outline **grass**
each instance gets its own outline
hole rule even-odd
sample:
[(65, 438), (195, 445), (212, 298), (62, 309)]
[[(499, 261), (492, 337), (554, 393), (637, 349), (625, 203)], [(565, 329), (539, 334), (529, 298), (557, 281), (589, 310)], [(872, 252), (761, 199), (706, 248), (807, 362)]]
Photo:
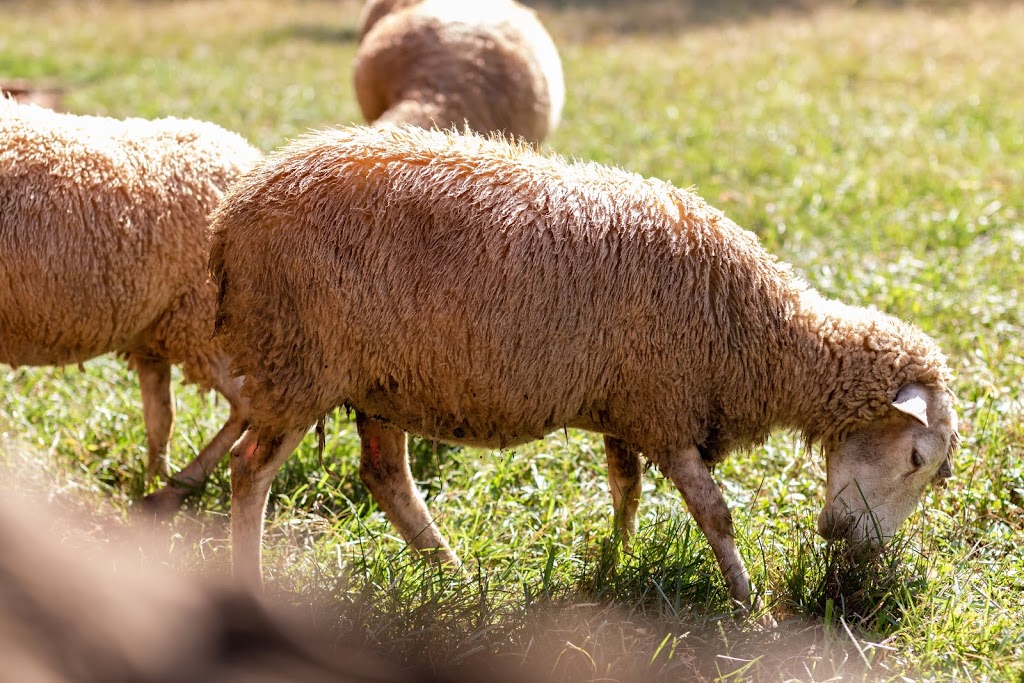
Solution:
[[(735, 515), (739, 544), (778, 628), (766, 630), (732, 618), (710, 551), (668, 483), (653, 470), (646, 475), (640, 537), (629, 555), (611, 542), (611, 516), (600, 439), (572, 431), (508, 452), (415, 447), (416, 475), (442, 528), (468, 565), (462, 574), (441, 574), (408, 553), (358, 482), (355, 426), (341, 413), (327, 420), (328, 463), (340, 480), (320, 469), (311, 436), (278, 476), (272, 495), (266, 557), (274, 587), (286, 600), (309, 606), (324, 630), (433, 667), (505, 665), (549, 680), (1024, 680), (1024, 393), (1024, 125), (1024, 6), (1015, 3), (839, 6), (643, 2), (633, 6), (578, 2), (539, 7), (563, 54), (569, 93), (561, 127), (547, 144), (562, 155), (610, 163), (699, 190), (826, 294), (907, 317), (939, 340), (957, 374), (964, 443), (947, 490), (929, 493), (891, 552), (868, 562), (851, 562), (812, 533), (825, 479), (819, 463), (789, 434), (775, 434), (762, 449), (734, 456), (716, 472)], [(268, 151), (307, 129), (361, 121), (350, 83), (357, 5), (351, 2), (188, 1), (180, 2), (7, 2), (0, 7), (0, 75), (61, 84), (70, 111), (118, 116), (194, 116), (237, 130)], [(9, 465), (41, 481), (55, 500), (83, 495), (120, 515), (144, 492), (144, 436), (138, 389), (122, 362), (109, 357), (64, 370), (0, 368), (0, 435), (35, 454), (30, 460), (9, 454)], [(227, 567), (228, 474), (222, 467), (168, 533), (178, 561), (216, 573)], [(227, 408), (188, 387), (178, 390), (174, 459), (184, 463), (218, 430)]]

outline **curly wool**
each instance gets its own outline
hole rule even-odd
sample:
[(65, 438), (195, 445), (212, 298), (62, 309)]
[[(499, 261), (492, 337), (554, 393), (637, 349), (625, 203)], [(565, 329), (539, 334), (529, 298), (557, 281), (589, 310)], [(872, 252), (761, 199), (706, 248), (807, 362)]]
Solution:
[(774, 427), (792, 428), (827, 444), (886, 411), (901, 386), (915, 381), (944, 390), (949, 371), (936, 345), (918, 329), (885, 314), (824, 299), (762, 248), (754, 234), (741, 229), (698, 197), (664, 182), (592, 163), (571, 163), (502, 140), (434, 131), (358, 128), (314, 133), (273, 154), (235, 185), (214, 214), (211, 268), (220, 287), (219, 323), (224, 343), (246, 381), (254, 426), (281, 430), (304, 429), (333, 407), (345, 404), (414, 433), (458, 443), (508, 447), (571, 425), (616, 436), (658, 463), (693, 443), (710, 463), (763, 440)]
[(533, 11), (511, 0), (493, 0), (483, 3), (467, 0), (369, 0), (362, 13), (360, 32), (360, 46), (355, 63), (355, 89), (365, 119), (379, 125), (413, 124), (422, 127), (468, 127), (479, 132), (498, 131), (537, 143), (557, 127), (564, 100), (564, 79), (559, 55), (553, 41)]
[(892, 316), (870, 309), (852, 306), (825, 298), (809, 288), (800, 297), (801, 318), (798, 322), (810, 333), (810, 341), (821, 340), (815, 357), (820, 358), (818, 375), (810, 374), (815, 385), (829, 390), (809, 393), (794, 400), (793, 414), (801, 416), (800, 426), (809, 444), (818, 441), (830, 449), (853, 430), (886, 414), (900, 388), (908, 384), (919, 383), (953, 396), (947, 385), (953, 379), (945, 357), (934, 342), (917, 328)]
[(108, 352), (153, 356), (184, 364), (187, 379), (211, 386), (213, 359), (222, 355), (218, 342), (211, 341), (216, 295), (206, 273), (206, 219), (229, 183), (253, 166), (261, 154), (241, 137), (210, 123), (169, 118), (154, 121), (70, 115), (0, 99), (0, 362), (16, 365), (60, 365), (80, 362)]

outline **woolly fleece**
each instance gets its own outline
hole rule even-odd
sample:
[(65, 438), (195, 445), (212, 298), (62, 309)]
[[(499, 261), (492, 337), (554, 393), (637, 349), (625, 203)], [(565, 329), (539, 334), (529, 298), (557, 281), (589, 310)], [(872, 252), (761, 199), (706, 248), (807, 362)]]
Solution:
[(754, 234), (741, 229), (697, 196), (661, 181), (591, 163), (572, 163), (498, 140), (407, 128), (357, 128), (311, 133), (272, 155), (234, 186), (214, 214), (211, 267), (220, 288), (219, 332), (251, 399), (252, 425), (271, 431), (305, 429), (332, 408), (345, 404), (408, 431), (444, 441), (507, 448), (571, 425), (613, 435), (660, 464), (681, 448), (694, 444), (709, 463), (736, 449), (760, 443), (774, 427), (791, 428), (830, 447), (851, 430), (886, 415), (899, 388), (913, 382), (948, 394), (946, 360), (930, 337), (893, 316), (824, 299), (762, 248)]
[(152, 514), (171, 515), (201, 483), (245, 427), (246, 411), (218, 340), (212, 339), (216, 292), (207, 275), (207, 217), (229, 183), (254, 165), (261, 154), (239, 136), (209, 123), (170, 118), (153, 121), (70, 115), (0, 99), (0, 362), (16, 365), (61, 365), (80, 362), (111, 351), (124, 354), (138, 373), (147, 437), (147, 478), (171, 474), (167, 448), (175, 416), (170, 364), (182, 364), (185, 379), (218, 391), (230, 402), (230, 418), (214, 438), (162, 489), (143, 502)]
[(564, 100), (564, 79), (559, 55), (553, 41), (533, 11), (513, 1), (425, 0), (414, 2), (399, 0), (372, 0), (364, 7), (359, 50), (355, 62), (355, 89), (364, 117), (377, 125), (413, 124), (422, 127), (464, 127), (483, 132), (497, 131), (537, 143), (557, 127)]
[(211, 338), (215, 301), (206, 270), (206, 219), (229, 183), (253, 165), (261, 155), (241, 137), (210, 123), (169, 118), (154, 121), (70, 115), (0, 98), (0, 361), (13, 365), (64, 365), (114, 351), (167, 358), (171, 363), (182, 363), (189, 379), (210, 386), (209, 361), (220, 351)]

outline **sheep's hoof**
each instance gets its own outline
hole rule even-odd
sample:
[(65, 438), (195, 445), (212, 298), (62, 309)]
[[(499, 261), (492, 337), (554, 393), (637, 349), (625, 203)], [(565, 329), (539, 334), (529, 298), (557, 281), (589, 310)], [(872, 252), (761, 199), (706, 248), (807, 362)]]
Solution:
[(172, 474), (169, 461), (161, 461), (147, 468), (146, 482), (149, 486), (159, 481), (170, 481)]
[(170, 520), (181, 508), (191, 491), (171, 486), (167, 486), (146, 496), (140, 501), (137, 507), (139, 516), (155, 521), (163, 521)]

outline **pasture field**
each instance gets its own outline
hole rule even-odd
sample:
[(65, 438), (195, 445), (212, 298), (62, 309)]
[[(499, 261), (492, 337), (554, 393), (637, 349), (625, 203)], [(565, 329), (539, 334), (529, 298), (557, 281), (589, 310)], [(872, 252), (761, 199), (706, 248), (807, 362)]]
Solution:
[[(653, 468), (645, 476), (640, 537), (630, 555), (615, 550), (601, 438), (574, 430), (507, 452), (413, 445), (414, 470), (440, 526), (466, 563), (463, 573), (445, 575), (407, 552), (358, 481), (355, 424), (342, 411), (328, 417), (325, 473), (311, 434), (275, 481), (264, 553), (273, 589), (281, 599), (312, 609), (322, 630), (421, 665), (524, 667), (524, 681), (1024, 680), (1024, 116), (1024, 4), (991, 4), (787, 6), (581, 1), (537, 6), (563, 54), (568, 93), (562, 125), (545, 146), (565, 156), (604, 162), (695, 188), (829, 296), (886, 310), (914, 322), (940, 341), (956, 372), (963, 443), (947, 488), (929, 493), (890, 552), (867, 565), (847, 563), (813, 533), (824, 490), (823, 462), (790, 434), (776, 433), (763, 448), (736, 455), (715, 471), (733, 511), (740, 547), (777, 628), (733, 620), (711, 553), (672, 486)], [(311, 128), (361, 122), (351, 83), (358, 4), (352, 1), (186, 0), (179, 2), (34, 2), (0, 2), (0, 75), (61, 85), (67, 110), (115, 116), (185, 116), (213, 120), (268, 150)], [(42, 487), (50, 498), (104, 517), (125, 520), (144, 490), (144, 430), (136, 379), (119, 359), (105, 358), (62, 370), (0, 367), (0, 428), (8, 469)], [(227, 468), (222, 466), (184, 514), (162, 530), (175, 563), (210, 572), (226, 572), (230, 557), (226, 524), (230, 498)], [(173, 458), (180, 465), (220, 428), (227, 408), (189, 387), (178, 389)]]

